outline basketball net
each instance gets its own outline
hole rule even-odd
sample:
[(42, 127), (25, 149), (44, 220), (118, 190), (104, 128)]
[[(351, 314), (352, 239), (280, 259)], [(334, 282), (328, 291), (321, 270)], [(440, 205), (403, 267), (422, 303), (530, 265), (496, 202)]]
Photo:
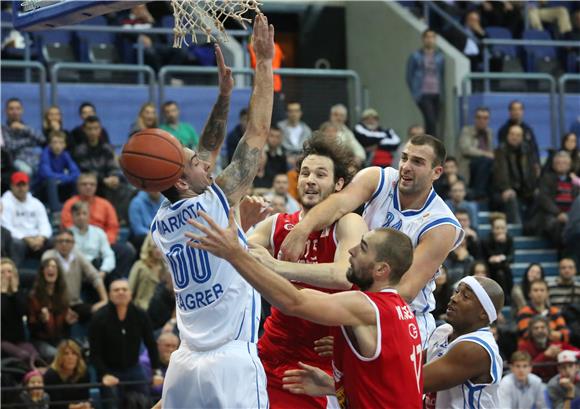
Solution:
[(260, 3), (256, 0), (225, 0), (221, 1), (213, 0), (171, 0), (174, 13), (175, 24), (174, 33), (174, 42), (173, 47), (181, 48), (183, 44), (188, 45), (186, 39), (189, 34), (193, 43), (197, 43), (197, 36), (196, 31), (204, 34), (207, 42), (220, 40), (226, 42), (228, 38), (224, 25), (224, 23), (227, 19), (231, 18), (237, 21), (246, 29), (245, 23), (251, 23), (250, 19), (242, 16), (249, 11), (259, 12)]

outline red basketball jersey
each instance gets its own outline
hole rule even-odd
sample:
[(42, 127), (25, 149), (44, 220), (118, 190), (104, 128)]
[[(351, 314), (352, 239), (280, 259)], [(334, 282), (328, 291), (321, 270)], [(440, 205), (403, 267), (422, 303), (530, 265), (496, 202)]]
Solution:
[(378, 293), (364, 292), (374, 306), (377, 316), (377, 348), (375, 356), (371, 358), (362, 357), (355, 349), (347, 333), (347, 327), (334, 328), (333, 376), (335, 380), (336, 396), (342, 408), (422, 408), (422, 393), (423, 387), (421, 338), (415, 317), (407, 303), (393, 290), (384, 290)]
[[(332, 374), (331, 358), (321, 358), (314, 350), (314, 341), (331, 334), (331, 329), (300, 318), (284, 315), (278, 308), (272, 307), (271, 312), (264, 325), (264, 333), (258, 342), (259, 353), (268, 377), (268, 384), (269, 394), (273, 387), (280, 392), (282, 387), (282, 377), (285, 370), (298, 368), (298, 361), (319, 367)], [(311, 233), (306, 244), (304, 253), (298, 262), (305, 263), (333, 263), (336, 251), (335, 224), (323, 230)], [(274, 250), (274, 257), (279, 258), (280, 247), (286, 236), (299, 221), (300, 211), (292, 214), (278, 214), (272, 229), (271, 246)], [(300, 282), (294, 282), (298, 287), (311, 288), (330, 293), (338, 291), (314, 287)], [(313, 398), (301, 395), (305, 400), (325, 402), (327, 399)], [(270, 402), (272, 408), (278, 406), (272, 398)], [(308, 407), (305, 401), (302, 407)]]

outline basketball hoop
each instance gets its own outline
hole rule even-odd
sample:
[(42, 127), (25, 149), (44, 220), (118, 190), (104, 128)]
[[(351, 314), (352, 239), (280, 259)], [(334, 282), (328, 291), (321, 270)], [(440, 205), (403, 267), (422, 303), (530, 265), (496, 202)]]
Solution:
[(245, 30), (246, 26), (245, 23), (251, 23), (251, 19), (243, 17), (248, 11), (259, 12), (260, 3), (256, 0), (225, 0), (221, 1), (211, 0), (171, 0), (175, 18), (174, 39), (173, 47), (181, 48), (183, 44), (188, 45), (186, 38), (189, 34), (193, 43), (198, 43), (197, 38), (196, 31), (204, 34), (207, 42), (220, 40), (225, 42), (228, 38), (224, 25), (224, 23), (227, 19), (231, 18), (239, 22)]

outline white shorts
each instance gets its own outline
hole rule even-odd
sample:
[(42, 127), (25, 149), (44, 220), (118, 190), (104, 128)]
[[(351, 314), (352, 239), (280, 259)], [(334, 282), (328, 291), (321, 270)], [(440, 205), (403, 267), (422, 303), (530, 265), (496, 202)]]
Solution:
[(432, 314), (428, 312), (424, 313), (415, 313), (416, 320), (418, 324), (421, 336), (422, 345), (423, 351), (426, 351), (428, 346), (428, 341), (431, 335), (436, 328), (435, 320)]
[(266, 375), (258, 357), (256, 344), (242, 341), (232, 341), (216, 349), (201, 352), (192, 350), (182, 342), (178, 350), (172, 353), (170, 361), (163, 385), (162, 402), (163, 409), (232, 408), (254, 409), (268, 408), (268, 398), (266, 388)]

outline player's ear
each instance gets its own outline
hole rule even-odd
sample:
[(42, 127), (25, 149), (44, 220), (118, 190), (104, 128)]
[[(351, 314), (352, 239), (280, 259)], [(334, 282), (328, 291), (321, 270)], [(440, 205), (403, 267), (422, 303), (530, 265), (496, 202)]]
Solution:
[(386, 278), (390, 275), (391, 269), (389, 264), (385, 262), (379, 262), (378, 261), (376, 270), (377, 272), (377, 278)]
[(338, 192), (342, 190), (344, 186), (344, 178), (340, 177), (335, 184), (335, 192)]
[(187, 190), (189, 187), (188, 183), (187, 183), (183, 177), (181, 177), (175, 182), (174, 186), (179, 192)]
[(441, 165), (437, 165), (433, 167), (434, 174), (433, 181), (438, 180), (441, 176), (443, 172), (443, 166)]

